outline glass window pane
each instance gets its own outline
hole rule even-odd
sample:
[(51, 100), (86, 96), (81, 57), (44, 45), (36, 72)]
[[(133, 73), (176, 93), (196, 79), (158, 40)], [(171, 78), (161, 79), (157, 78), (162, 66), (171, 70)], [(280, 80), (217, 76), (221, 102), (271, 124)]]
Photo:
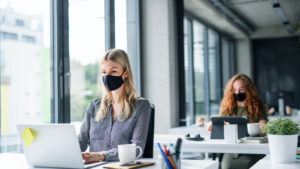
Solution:
[(71, 78), (71, 120), (73, 124), (75, 124), (77, 129), (79, 128), (84, 115), (87, 108), (92, 99), (98, 98), (102, 96), (102, 83), (100, 83), (99, 64), (100, 59), (105, 52), (105, 31), (104, 8), (104, 0), (87, 0), (83, 1), (73, 0), (69, 0), (69, 28), (70, 32), (69, 34)]
[(50, 40), (50, 1), (46, 0), (42, 1), (38, 0), (18, 1), (12, 0), (2, 0), (0, 3), (0, 44), (1, 67), (0, 72), (1, 81), (0, 85), (1, 93), (1, 118), (0, 125), (1, 131), (0, 140), (1, 152), (22, 152), (20, 144), (20, 140), (17, 134), (16, 125), (20, 123), (47, 123), (51, 122), (51, 95)]
[(219, 65), (217, 65), (217, 57), (216, 59), (217, 54), (216, 51), (217, 35), (213, 30), (209, 29), (208, 34), (209, 44), (208, 42), (209, 54), (209, 85), (210, 93), (209, 91), (210, 110), (211, 114), (218, 114), (219, 109), (218, 90), (217, 85), (218, 81), (217, 70), (217, 66), (221, 66)]
[(126, 11), (127, 3), (126, 5), (126, 0), (115, 0), (115, 44), (116, 48), (119, 48), (124, 50), (127, 51), (127, 22)]
[(185, 100), (186, 106), (185, 104), (186, 112), (186, 121), (188, 124), (190, 119), (191, 119), (189, 111), (190, 106), (190, 93), (191, 83), (191, 79), (189, 79), (189, 73), (188, 71), (190, 63), (189, 62), (189, 57), (191, 57), (191, 54), (189, 50), (189, 39), (188, 39), (190, 35), (188, 34), (191, 33), (188, 29), (189, 29), (189, 24), (190, 24), (188, 19), (184, 18), (184, 61), (185, 85)]
[(204, 100), (205, 96), (204, 91), (205, 84), (204, 79), (204, 41), (203, 37), (204, 33), (204, 26), (195, 20), (193, 23), (193, 30), (194, 34), (193, 38), (193, 42), (194, 62), (194, 71), (195, 91), (195, 108), (196, 114), (195, 112), (196, 118), (195, 117), (196, 121), (199, 117), (199, 115), (204, 115), (205, 113), (205, 105)]

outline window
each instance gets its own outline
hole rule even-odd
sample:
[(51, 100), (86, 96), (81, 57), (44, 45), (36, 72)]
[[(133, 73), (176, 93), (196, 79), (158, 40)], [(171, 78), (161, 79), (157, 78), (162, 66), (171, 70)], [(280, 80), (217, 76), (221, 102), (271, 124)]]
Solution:
[(16, 26), (24, 27), (22, 26), (24, 26), (24, 21), (20, 19), (16, 19)]
[[(221, 76), (221, 53), (220, 38), (218, 33), (212, 29), (206, 26), (200, 22), (196, 19), (188, 15), (184, 19), (184, 50), (185, 90), (186, 110), (185, 115), (186, 119), (181, 119), (181, 121), (186, 120), (186, 125), (190, 125), (194, 123), (201, 117), (208, 118), (212, 114), (218, 114), (219, 110), (219, 104), (221, 99), (222, 93), (222, 81)], [(228, 46), (228, 50), (230, 50)]]
[[(50, 77), (51, 73), (50, 60), (50, 1), (31, 0), (29, 1), (20, 1), (2, 0), (0, 3), (0, 18), (5, 18), (5, 22), (0, 23), (1, 36), (0, 41), (1, 66), (0, 75), (1, 80), (0, 87), (1, 93), (0, 97), (1, 103), (0, 115), (1, 115), (0, 127), (1, 131), (0, 140), (0, 152), (21, 152), (20, 140), (17, 134), (16, 124), (21, 123), (49, 123), (51, 120), (51, 88)], [(35, 21), (41, 29), (37, 30), (23, 26)], [(19, 42), (17, 37), (23, 33), (29, 34), (34, 36), (23, 36)], [(29, 46), (23, 44), (24, 39), (28, 42), (36, 42)], [(40, 73), (40, 77), (35, 75)], [(21, 20), (17, 18), (26, 18)], [(40, 41), (36, 41), (36, 39), (41, 39)], [(6, 62), (2, 63), (3, 59)]]
[(195, 90), (195, 104), (196, 120), (200, 116), (205, 114), (205, 80), (204, 51), (204, 35), (205, 27), (200, 23), (196, 21), (193, 21), (193, 43), (194, 63), (194, 76), (195, 82), (194, 86)]
[(94, 0), (81, 1), (73, 0), (69, 0), (69, 42), (70, 50), (71, 84), (70, 98), (71, 106), (71, 121), (75, 124), (80, 124), (84, 116), (84, 114), (90, 102), (94, 99), (102, 96), (102, 85), (99, 72), (99, 62), (105, 51), (105, 34), (104, 1)]
[(36, 42), (36, 38), (32, 36), (22, 35), (22, 41), (29, 43), (35, 43)]
[[(69, 35), (71, 78), (71, 94), (70, 98), (71, 106), (71, 122), (79, 127), (83, 118), (85, 112), (91, 100), (102, 96), (103, 85), (100, 78), (99, 61), (105, 52), (105, 48), (120, 48), (127, 51), (133, 71), (136, 88), (139, 90), (140, 83), (138, 81), (140, 76), (139, 63), (139, 44), (137, 43), (139, 36), (137, 36), (139, 31), (138, 26), (139, 23), (136, 11), (138, 11), (138, 0), (116, 0), (112, 1), (108, 0), (88, 0), (84, 1), (70, 0), (69, 3)], [(114, 18), (108, 22), (105, 21), (105, 13), (108, 4), (113, 12), (114, 13), (108, 12), (106, 14), (113, 15)], [(107, 47), (106, 41), (108, 37), (110, 42)], [(130, 34), (131, 39), (127, 39), (128, 34)], [(108, 32), (105, 28), (111, 28)], [(106, 16), (109, 18), (113, 16)]]
[(127, 15), (126, 6), (127, 8), (126, 0), (115, 0), (115, 38), (116, 39), (115, 42), (116, 48), (119, 48), (124, 50), (127, 51)]
[(5, 23), (5, 16), (2, 16), (1, 19), (1, 23)]
[(219, 112), (219, 103), (221, 99), (221, 95), (220, 80), (221, 82), (220, 75), (220, 71), (219, 73), (220, 68), (219, 57), (218, 34), (214, 31), (211, 29), (209, 29), (208, 34), (209, 43), (208, 41), (209, 63), (208, 67), (209, 75), (209, 98), (210, 114), (218, 114)]
[[(105, 51), (105, 41), (107, 36), (105, 30), (108, 24), (105, 20), (105, 3), (115, 2), (108, 0), (87, 0), (83, 1), (73, 0), (54, 0), (48, 1), (32, 0), (24, 1), (2, 0), (0, 3), (0, 67), (0, 99), (1, 103), (0, 114), (0, 152), (22, 152), (19, 136), (17, 138), (16, 124), (21, 123), (33, 123), (70, 122), (80, 125), (87, 107), (91, 100), (102, 96), (102, 85), (99, 72), (99, 62)], [(110, 6), (118, 9), (119, 15), (116, 12), (107, 14), (118, 17), (111, 20), (117, 20), (117, 28), (112, 29), (110, 33), (119, 35), (117, 46), (128, 51), (134, 72), (140, 72), (139, 69), (139, 36), (137, 36), (139, 31), (138, 4), (139, 0), (127, 0), (126, 4), (121, 0), (116, 0), (118, 4)], [(132, 38), (133, 39), (126, 39), (129, 31)], [(136, 14), (134, 15), (128, 15), (128, 10)], [(132, 22), (128, 24), (128, 16), (130, 16)], [(133, 26), (131, 29), (127, 29), (128, 25)], [(112, 43), (113, 45), (109, 48), (114, 48), (116, 44)], [(71, 73), (71, 82), (68, 80)], [(115, 42), (115, 38), (111, 40)], [(136, 76), (141, 76), (137, 73)]]
[(187, 125), (189, 125), (194, 122), (192, 122), (192, 121), (194, 114), (194, 106), (193, 102), (194, 102), (193, 82), (193, 76), (192, 63), (190, 62), (194, 61), (190, 58), (192, 58), (192, 47), (191, 43), (192, 43), (191, 39), (192, 33), (192, 24), (190, 19), (188, 18), (184, 18), (184, 73), (185, 77), (184, 82), (185, 80), (185, 91), (186, 117), (187, 118), (183, 119), (180, 120), (186, 122)]
[(0, 32), (0, 39), (7, 40), (18, 40), (18, 35), (16, 33), (6, 32)]

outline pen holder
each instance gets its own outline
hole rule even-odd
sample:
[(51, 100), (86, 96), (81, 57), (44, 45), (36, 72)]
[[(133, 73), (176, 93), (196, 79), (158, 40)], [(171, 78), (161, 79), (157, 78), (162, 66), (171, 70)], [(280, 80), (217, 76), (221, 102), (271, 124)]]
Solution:
[[(170, 155), (173, 161), (176, 166), (177, 169), (180, 169), (181, 168), (180, 159), (180, 152), (177, 157), (175, 153), (174, 153)], [(162, 156), (162, 155), (159, 156), (161, 167), (161, 169), (168, 169), (167, 165), (166, 164), (165, 160)], [(174, 167), (173, 169), (175, 169)]]

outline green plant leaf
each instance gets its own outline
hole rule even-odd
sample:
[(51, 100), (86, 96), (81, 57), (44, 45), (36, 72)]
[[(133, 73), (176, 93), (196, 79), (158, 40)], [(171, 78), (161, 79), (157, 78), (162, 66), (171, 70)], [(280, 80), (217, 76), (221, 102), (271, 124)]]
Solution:
[(291, 119), (285, 118), (280, 117), (282, 116), (278, 116), (277, 119), (270, 121), (265, 125), (262, 131), (263, 133), (277, 135), (291, 135), (298, 134), (299, 132), (298, 124), (294, 123)]

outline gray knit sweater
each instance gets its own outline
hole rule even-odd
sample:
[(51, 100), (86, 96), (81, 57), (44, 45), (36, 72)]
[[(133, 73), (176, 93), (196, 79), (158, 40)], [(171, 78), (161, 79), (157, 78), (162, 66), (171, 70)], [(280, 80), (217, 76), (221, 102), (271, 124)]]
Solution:
[(112, 122), (111, 109), (112, 111), (111, 104), (108, 105), (108, 112), (107, 117), (99, 121), (95, 121), (96, 113), (100, 107), (101, 99), (99, 98), (92, 101), (87, 109), (83, 121), (78, 137), (81, 149), (82, 152), (86, 151), (87, 147), (90, 146), (90, 152), (101, 152), (105, 155), (106, 161), (114, 161), (119, 160), (118, 155), (118, 148), (117, 148), (119, 144), (128, 144), (132, 143), (138, 145), (144, 150), (147, 135), (148, 127), (150, 116), (151, 106), (148, 100), (143, 98), (139, 98), (135, 104), (135, 109), (132, 115), (126, 121), (121, 121), (117, 118)]

